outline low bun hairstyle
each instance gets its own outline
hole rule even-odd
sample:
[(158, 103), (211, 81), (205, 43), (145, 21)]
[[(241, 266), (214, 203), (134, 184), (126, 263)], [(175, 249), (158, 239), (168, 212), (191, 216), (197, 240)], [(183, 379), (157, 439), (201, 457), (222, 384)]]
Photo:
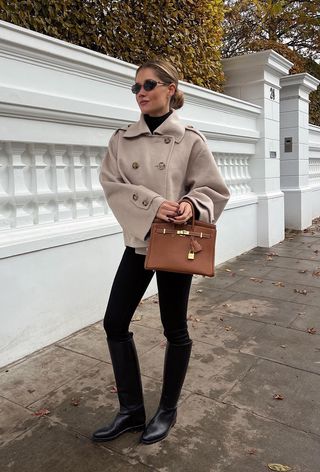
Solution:
[(173, 64), (169, 61), (162, 59), (156, 59), (145, 62), (136, 70), (136, 76), (140, 70), (149, 68), (154, 70), (160, 81), (169, 84), (174, 83), (176, 87), (176, 91), (170, 100), (170, 108), (177, 109), (181, 108), (184, 103), (184, 93), (180, 90), (178, 88), (179, 75), (177, 70)]

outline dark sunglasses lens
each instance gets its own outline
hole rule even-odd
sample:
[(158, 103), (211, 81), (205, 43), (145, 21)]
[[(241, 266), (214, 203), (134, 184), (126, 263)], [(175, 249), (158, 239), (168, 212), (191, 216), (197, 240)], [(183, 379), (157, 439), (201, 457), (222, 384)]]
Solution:
[(154, 89), (157, 85), (157, 82), (154, 80), (148, 79), (150, 80), (146, 80), (144, 84), (144, 88), (146, 91), (150, 91)]
[(134, 95), (135, 94), (139, 93), (140, 90), (142, 86), (140, 84), (136, 83), (131, 87), (131, 90)]

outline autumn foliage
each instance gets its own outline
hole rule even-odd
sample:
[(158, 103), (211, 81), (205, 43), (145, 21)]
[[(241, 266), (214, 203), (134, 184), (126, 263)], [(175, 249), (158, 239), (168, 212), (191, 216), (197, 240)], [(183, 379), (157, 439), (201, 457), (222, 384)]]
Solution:
[(140, 64), (148, 59), (160, 56), (171, 59), (177, 67), (183, 80), (214, 90), (221, 90), (223, 79), (220, 56), (223, 31), (222, 27), (224, 11), (224, 0), (179, 0), (175, 1), (165, 0), (45, 0), (0, 0), (0, 15), (1, 19), (32, 30), (91, 49), (134, 64)]
[[(320, 65), (315, 61), (320, 58), (320, 36), (319, 1), (271, 0), (262, 1), (258, 0), (225, 0), (226, 10), (224, 24), (225, 31), (223, 45), (223, 57), (230, 57), (244, 53), (270, 49), (275, 50), (293, 63), (290, 73), (308, 72), (320, 80)], [(310, 122), (320, 126), (320, 87), (318, 90), (310, 94)]]

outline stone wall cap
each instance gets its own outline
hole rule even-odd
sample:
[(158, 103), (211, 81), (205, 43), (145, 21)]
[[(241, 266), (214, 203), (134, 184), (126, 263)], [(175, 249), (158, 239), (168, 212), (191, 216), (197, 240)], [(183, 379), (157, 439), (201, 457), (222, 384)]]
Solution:
[(318, 79), (308, 73), (301, 73), (297, 74), (293, 74), (288, 76), (283, 77), (280, 79), (280, 83), (281, 87), (295, 85), (299, 86), (303, 86), (308, 91), (312, 91), (316, 90), (320, 82)]
[(285, 58), (274, 50), (270, 49), (257, 52), (249, 53), (244, 55), (231, 57), (231, 58), (222, 59), (222, 63), (224, 71), (231, 70), (241, 67), (243, 68), (252, 67), (262, 67), (260, 66), (268, 67), (282, 75), (288, 74), (289, 70), (293, 65), (293, 63)]

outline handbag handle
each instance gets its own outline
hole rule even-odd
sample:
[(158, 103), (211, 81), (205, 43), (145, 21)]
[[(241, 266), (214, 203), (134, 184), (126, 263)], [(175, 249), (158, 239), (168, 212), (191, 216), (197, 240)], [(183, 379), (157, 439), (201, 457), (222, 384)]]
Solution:
[[(192, 219), (192, 224), (191, 222), (192, 228), (193, 232), (194, 231), (195, 223), (195, 212), (193, 203), (187, 199), (184, 199), (180, 201), (183, 202), (183, 201), (189, 203), (191, 207), (192, 215), (187, 221), (190, 221), (188, 220)], [(156, 223), (162, 223), (165, 221), (159, 218), (155, 218), (154, 221)], [(174, 226), (180, 227), (183, 225), (174, 223), (173, 222)]]
[(182, 201), (189, 203), (191, 207), (192, 215), (187, 221), (189, 221), (191, 218), (192, 220), (191, 224), (192, 228), (192, 231), (194, 231), (195, 225), (195, 212), (193, 203), (187, 199), (183, 199)]

